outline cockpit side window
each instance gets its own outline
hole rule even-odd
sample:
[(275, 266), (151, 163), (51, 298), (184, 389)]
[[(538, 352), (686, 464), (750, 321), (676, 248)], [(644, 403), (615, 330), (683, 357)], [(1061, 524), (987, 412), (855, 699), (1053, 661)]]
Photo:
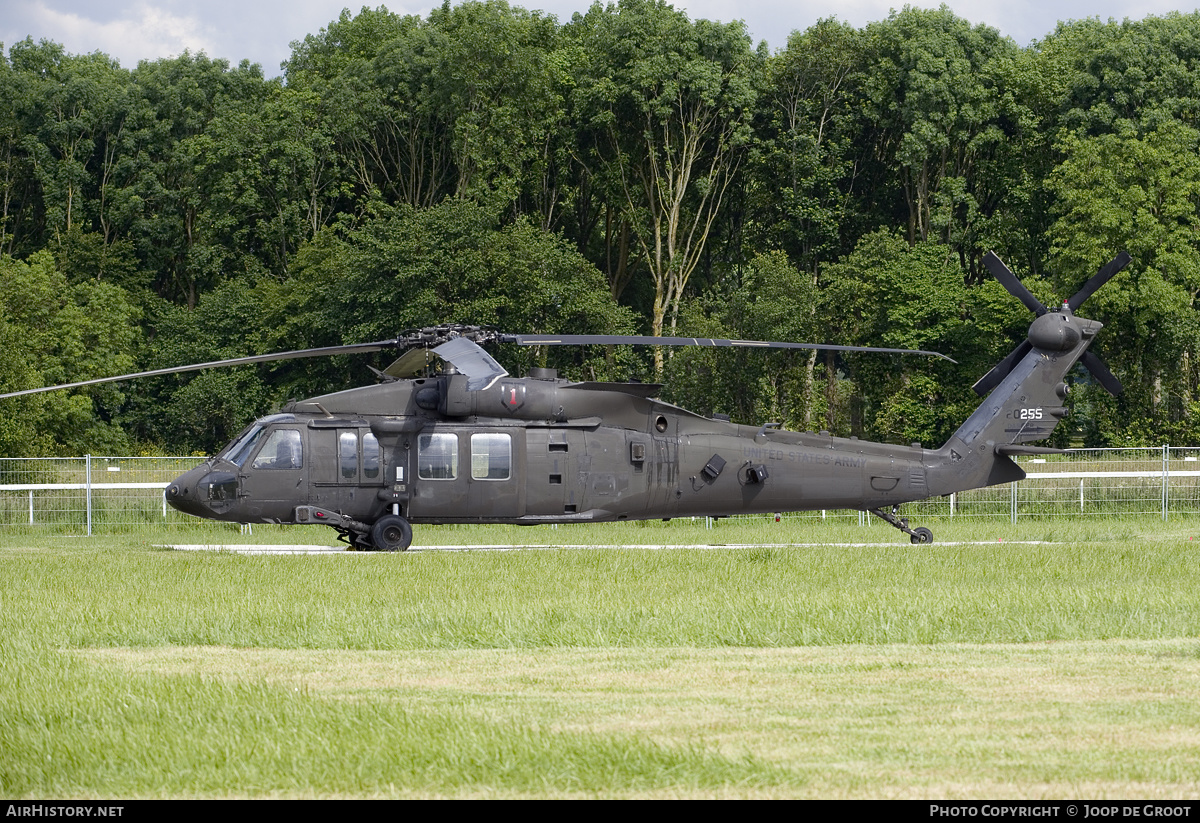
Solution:
[(298, 469), (302, 467), (302, 444), (300, 431), (295, 429), (276, 429), (270, 433), (252, 464), (254, 469)]
[(296, 422), (296, 415), (289, 413), (280, 413), (262, 417), (242, 431), (235, 440), (218, 453), (217, 458), (234, 463), (240, 467), (254, 450), (264, 431), (272, 424), (283, 424)]

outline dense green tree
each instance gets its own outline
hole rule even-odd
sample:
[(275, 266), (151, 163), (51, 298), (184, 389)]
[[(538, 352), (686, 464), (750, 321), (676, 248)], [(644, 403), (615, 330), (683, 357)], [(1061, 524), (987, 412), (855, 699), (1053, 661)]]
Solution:
[[(235, 128), (231, 123), (214, 130), (214, 124), (247, 116), (266, 95), (265, 83), (258, 68), (247, 64), (231, 69), (228, 62), (186, 53), (177, 58), (140, 63), (134, 75), (142, 100), (133, 141), (135, 147), (127, 184), (136, 207), (131, 231), (139, 256), (150, 275), (152, 289), (160, 296), (194, 307), (201, 293), (220, 283), (228, 267), (244, 271), (247, 266), (234, 258), (250, 250), (236, 236), (236, 223), (251, 222), (256, 215), (218, 212), (216, 207), (235, 208), (237, 203), (214, 201), (214, 185), (236, 173), (227, 165), (213, 165), (217, 161), (232, 162), (233, 149), (223, 152), (221, 135)], [(225, 233), (214, 231), (217, 219)]]
[(434, 204), (451, 192), (452, 162), (444, 115), (438, 109), (425, 52), (429, 34), (420, 17), (395, 15), (381, 7), (375, 10), (364, 9), (355, 17), (347, 10), (324, 30), (292, 44), (292, 55), (286, 65), (288, 88), (317, 97), (339, 155), (347, 165), (347, 178), (360, 202), (376, 199), (420, 207)]
[(756, 221), (752, 234), (755, 240), (786, 251), (800, 268), (815, 275), (821, 263), (836, 259), (851, 246), (859, 216), (851, 210), (859, 162), (854, 141), (865, 45), (864, 33), (836, 20), (823, 20), (806, 31), (793, 33), (786, 49), (768, 60), (759, 100), (752, 166), (748, 175)]
[(21, 70), (38, 76), (39, 111), (36, 142), (30, 152), (35, 176), (40, 184), (49, 232), (57, 235), (86, 224), (102, 202), (107, 159), (112, 162), (105, 143), (115, 141), (120, 131), (128, 80), (115, 61), (99, 53), (85, 56), (66, 55), (59, 46), (44, 41), (36, 46), (28, 39), (11, 49), (11, 59)]
[(867, 70), (862, 80), (863, 120), (860, 133), (875, 156), (864, 165), (881, 164), (866, 185), (876, 185), (892, 199), (881, 216), (903, 221), (909, 242), (932, 241), (950, 244), (971, 271), (982, 254), (981, 241), (991, 234), (989, 224), (1013, 183), (1009, 157), (1019, 157), (1020, 144), (1010, 141), (1020, 120), (1005, 86), (1006, 69), (1016, 56), (1017, 46), (989, 26), (973, 26), (944, 7), (933, 11), (909, 7), (865, 28)]
[(1174, 13), (1146, 19), (1103, 22), (1096, 18), (1063, 22), (1036, 46), (1043, 88), (1054, 102), (1059, 125), (1084, 137), (1118, 130), (1122, 122), (1140, 123), (1143, 129), (1153, 128), (1166, 120), (1177, 120), (1195, 128), (1200, 125), (1200, 12), (1186, 14)]
[[(16, 390), (79, 381), (134, 370), (133, 350), (137, 341), (136, 314), (120, 287), (88, 279), (71, 285), (45, 250), (22, 262), (0, 254), (0, 339), (8, 344), (6, 363), (0, 375), (2, 390)], [(121, 389), (113, 383), (70, 392), (1, 401), (0, 449), (5, 457), (61, 453), (126, 453), (130, 440), (114, 419), (124, 399)]]
[(241, 276), (252, 282), (262, 276), (287, 277), (292, 256), (301, 244), (332, 219), (328, 191), (335, 185), (337, 163), (331, 156), (331, 140), (322, 121), (312, 109), (312, 95), (287, 90), (277, 84), (262, 85), (260, 95), (228, 105), (197, 140), (204, 177), (203, 185), (208, 194), (200, 213), (205, 228), (203, 242), (210, 265), (225, 276)]
[(39, 234), (43, 219), (39, 205), (39, 191), (29, 150), (37, 127), (40, 99), (38, 73), (29, 70), (18, 46), (16, 66), (7, 54), (0, 61), (0, 253), (14, 254), (38, 247), (42, 239)]
[[(130, 389), (131, 399), (123, 411), (128, 427), (144, 442), (171, 446), (181, 452), (214, 453), (255, 417), (270, 411), (279, 398), (272, 390), (270, 365), (205, 370), (144, 380)], [(264, 353), (270, 347), (262, 340), (267, 307), (262, 294), (243, 281), (229, 280), (204, 293), (193, 309), (160, 300), (153, 308), (156, 337), (142, 364), (145, 369), (157, 369)]]
[[(525, 221), (504, 224), (483, 206), (453, 198), (436, 207), (418, 210), (405, 206), (385, 210), (342, 238), (326, 231), (299, 256), (296, 275), (280, 289), (273, 311), (271, 348), (298, 348), (387, 339), (406, 329), (452, 322), (492, 326), (520, 332), (633, 333), (633, 316), (613, 302), (598, 271), (562, 240)], [(582, 366), (589, 377), (628, 375), (630, 354), (515, 349), (505, 352), (505, 365), (515, 371), (531, 365)], [(289, 367), (296, 380), (321, 385), (325, 391), (361, 382), (362, 372), (347, 374), (339, 363), (307, 362)]]
[[(649, 331), (939, 349), (961, 362), (750, 351), (689, 351), (654, 370), (645, 351), (501, 351), (513, 370), (543, 362), (585, 377), (664, 373), (669, 396), (702, 410), (893, 440), (939, 441), (976, 402), (968, 387), (1024, 336), (1030, 317), (979, 265), (984, 251), (996, 250), (1045, 303), (1067, 295), (1123, 247), (1136, 261), (1083, 310), (1110, 325), (1096, 346), (1127, 386), (1120, 399), (1105, 397), (1081, 370), (1072, 397), (1089, 444), (1200, 437), (1200, 243), (1200, 12), (1117, 22), (1073, 20), (1026, 49), (943, 9), (904, 9), (859, 29), (828, 19), (792, 36), (782, 52), (754, 51), (742, 25), (693, 20), (660, 0), (621, 0), (563, 21), (493, 0), (441, 4), (421, 17), (364, 8), (293, 44), (285, 82), (266, 80), (258, 68), (187, 53), (124, 70), (104, 54), (72, 55), (55, 43), (24, 39), (0, 53), (0, 254), (0, 343), (15, 352), (0, 370), (0, 381), (15, 387), (127, 370), (235, 355), (390, 337), (403, 328), (451, 321), (491, 323), (519, 331)], [(362, 357), (283, 364), (36, 398), (6, 405), (0, 448), (40, 453), (143, 440), (207, 450), (247, 420), (289, 398), (362, 382)]]
[(1195, 413), (1200, 326), (1197, 317), (1200, 268), (1200, 131), (1170, 120), (1141, 138), (1130, 123), (1113, 133), (1090, 137), (1063, 136), (1060, 150), (1067, 159), (1058, 166), (1048, 183), (1057, 195), (1058, 218), (1049, 231), (1057, 290), (1066, 297), (1120, 249), (1129, 250), (1134, 262), (1086, 305), (1083, 313), (1106, 321), (1111, 329), (1097, 344), (1126, 388), (1116, 401), (1095, 390), (1092, 401), (1098, 426), (1094, 436), (1109, 444), (1128, 442), (1124, 429), (1136, 420), (1138, 436), (1162, 439)]
[(567, 69), (557, 49), (558, 30), (553, 18), (512, 7), (500, 0), (436, 7), (426, 20), (367, 10), (352, 18), (347, 11), (323, 33), (295, 43), (288, 67), (289, 88), (306, 89), (324, 98), (340, 97), (342, 102), (329, 106), (330, 132), (348, 155), (360, 192), (366, 196), (377, 194), (387, 202), (429, 207), (449, 195), (477, 199), (493, 208), (534, 207), (543, 214), (542, 225), (550, 225), (558, 202), (549, 179), (563, 111)]
[[(911, 245), (895, 233), (882, 231), (866, 236), (845, 260), (826, 268), (829, 283), (823, 291), (820, 311), (826, 329), (848, 344), (953, 352), (956, 359), (977, 345), (974, 332), (962, 323), (966, 302), (964, 275), (954, 251), (946, 245), (924, 241)], [(846, 409), (839, 409), (834, 360), (827, 369), (827, 426), (830, 430), (891, 442), (942, 443), (977, 403), (960, 371), (949, 362), (908, 355), (851, 354), (840, 360), (854, 383), (859, 400)]]
[[(622, 0), (616, 7), (595, 5), (572, 23), (572, 33), (590, 59), (576, 86), (576, 104), (587, 116), (586, 126), (592, 135), (590, 158), (607, 168), (606, 176), (615, 183), (655, 288), (649, 321), (652, 334), (663, 335), (665, 326), (673, 327), (690, 276), (700, 264), (726, 192), (743, 159), (741, 149), (748, 141), (755, 94), (751, 69), (756, 57), (741, 23), (722, 25), (702, 20), (692, 23), (684, 14), (658, 0)], [(656, 370), (661, 374), (662, 354), (656, 349)]]
[[(666, 366), (666, 396), (691, 409), (728, 414), (736, 421), (749, 424), (770, 419), (801, 430), (811, 430), (814, 417), (824, 406), (814, 394), (814, 372), (817, 351), (787, 351), (737, 348), (729, 349), (688, 348), (677, 351)], [(685, 306), (680, 321), (680, 332), (695, 337), (774, 340), (798, 342), (834, 342), (823, 340), (822, 321), (817, 312), (817, 292), (811, 276), (796, 269), (782, 251), (756, 255), (745, 268), (738, 286), (725, 292), (714, 291)]]

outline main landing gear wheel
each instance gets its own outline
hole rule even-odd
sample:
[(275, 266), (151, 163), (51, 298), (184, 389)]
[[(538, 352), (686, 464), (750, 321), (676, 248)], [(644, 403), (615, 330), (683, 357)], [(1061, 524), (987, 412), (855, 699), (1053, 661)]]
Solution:
[(386, 515), (375, 522), (371, 530), (371, 540), (376, 550), (388, 552), (406, 551), (411, 544), (413, 535), (411, 524), (403, 517), (396, 515)]

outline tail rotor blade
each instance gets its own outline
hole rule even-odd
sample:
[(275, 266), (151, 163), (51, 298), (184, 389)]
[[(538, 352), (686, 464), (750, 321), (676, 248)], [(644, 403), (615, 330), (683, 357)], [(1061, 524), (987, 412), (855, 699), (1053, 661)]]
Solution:
[(1107, 367), (1101, 359), (1091, 351), (1086, 351), (1080, 362), (1087, 369), (1106, 391), (1115, 396), (1119, 395), (1123, 390), (1123, 386)]
[(1075, 295), (1068, 299), (1067, 304), (1071, 311), (1075, 311), (1098, 289), (1125, 267), (1132, 259), (1128, 252), (1123, 251), (1091, 277)]
[(1048, 312), (1047, 307), (1038, 300), (1019, 280), (994, 252), (989, 251), (984, 257), (982, 262), (997, 281), (1011, 294), (1019, 300), (1036, 315), (1040, 317)]
[[(994, 253), (990, 251), (983, 258), (984, 265), (1003, 287), (1040, 318), (1051, 311), (1035, 297)], [(1067, 313), (1066, 319), (1096, 291), (1126, 266), (1132, 259), (1128, 253), (1123, 251), (1091, 277), (1076, 294), (1064, 302), (1062, 311)], [(978, 381), (973, 388), (981, 396), (986, 395), (1002, 383), (1018, 364), (1034, 347), (1028, 337), (1004, 359)], [(1098, 356), (1085, 350), (1079, 362), (1088, 370), (1102, 387), (1114, 396), (1122, 393), (1122, 385)], [(1034, 335), (1040, 323), (1036, 320), (1030, 329), (1030, 335)], [(1037, 332), (1039, 340), (1044, 340), (1044, 328)]]

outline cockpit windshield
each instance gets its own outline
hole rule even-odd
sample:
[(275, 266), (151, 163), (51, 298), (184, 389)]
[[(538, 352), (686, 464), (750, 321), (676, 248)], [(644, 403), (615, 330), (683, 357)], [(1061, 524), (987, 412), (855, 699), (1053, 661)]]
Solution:
[(277, 414), (261, 418), (245, 430), (231, 443), (217, 455), (217, 459), (229, 461), (239, 466), (243, 465), (259, 440), (267, 424), (282, 422), (295, 422), (295, 416), (290, 414)]
[(239, 466), (243, 464), (264, 430), (263, 426), (255, 424), (249, 428), (218, 455), (218, 459), (229, 461)]

